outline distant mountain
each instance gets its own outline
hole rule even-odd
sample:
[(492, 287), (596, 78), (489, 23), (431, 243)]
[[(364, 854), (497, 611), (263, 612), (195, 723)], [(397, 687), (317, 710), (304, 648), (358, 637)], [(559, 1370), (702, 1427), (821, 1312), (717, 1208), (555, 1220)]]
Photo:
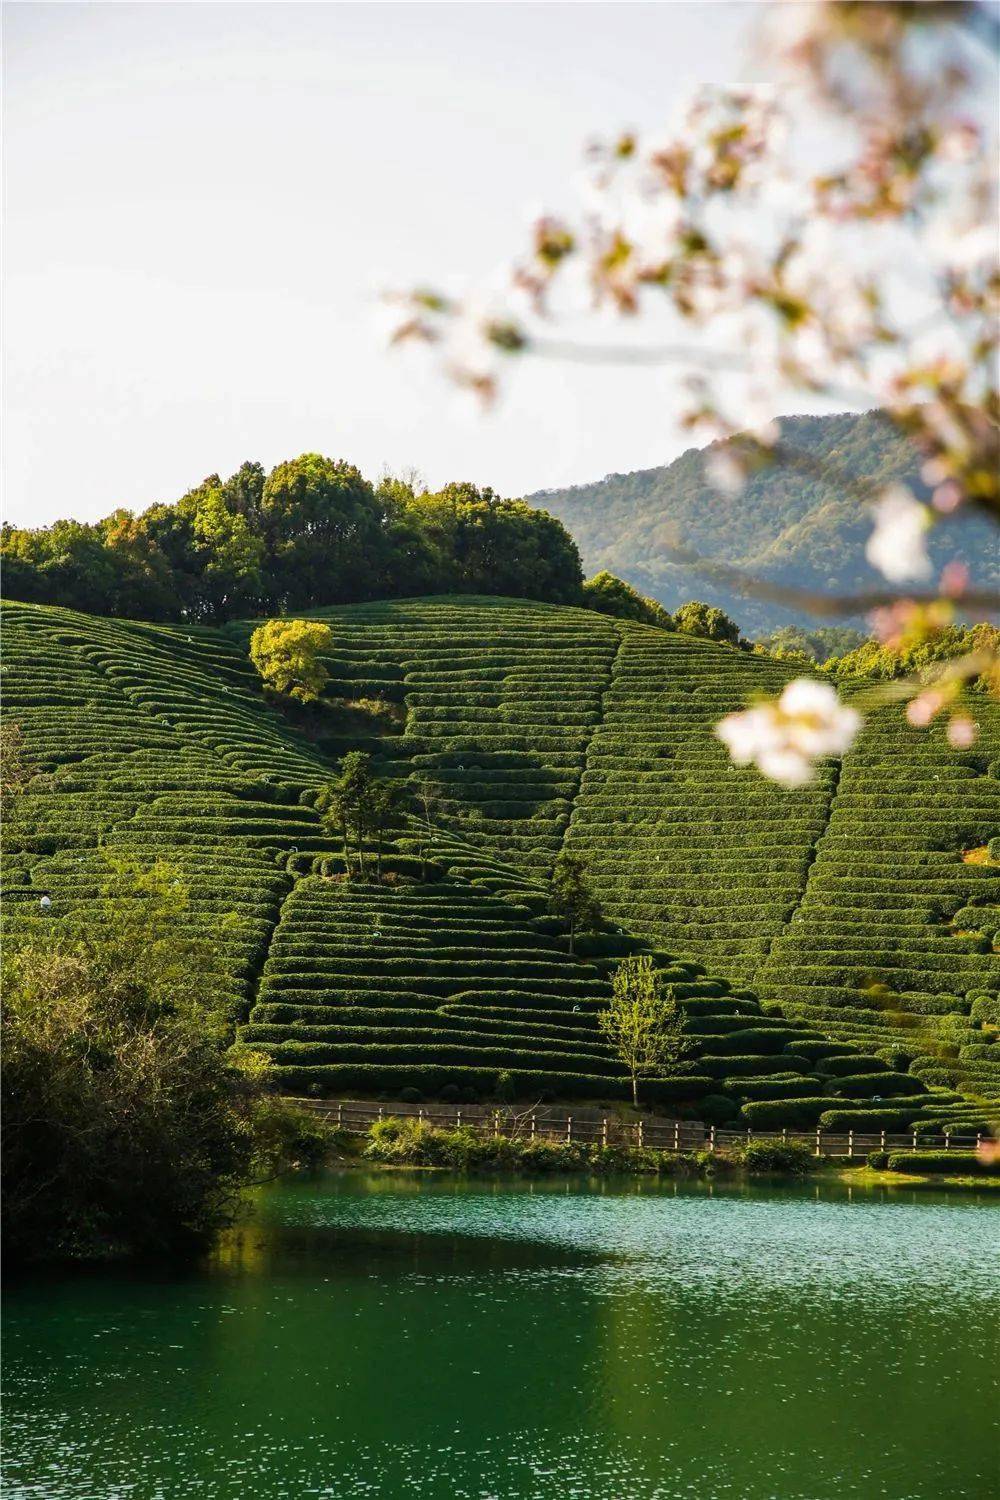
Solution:
[[(828, 592), (847, 593), (885, 583), (864, 559), (864, 546), (872, 527), (867, 508), (857, 495), (857, 485), (873, 492), (895, 479), (906, 481), (920, 494), (919, 460), (908, 440), (876, 412), (861, 415), (797, 416), (781, 418), (781, 442), (813, 467), (820, 460), (838, 481), (776, 464), (756, 472), (736, 497), (720, 493), (706, 474), (706, 459), (725, 443), (689, 450), (667, 466), (608, 476), (592, 484), (542, 491), (528, 497), (529, 503), (549, 511), (568, 527), (580, 549), (587, 574), (606, 568), (672, 609), (693, 597), (721, 606), (735, 617), (746, 633), (758, 634), (806, 617), (803, 612), (756, 600), (671, 558), (669, 549), (675, 546), (767, 579)], [(964, 516), (935, 528), (929, 549), (938, 566), (958, 554), (968, 563), (977, 584), (1000, 583), (1000, 556), (994, 527), (978, 516)]]

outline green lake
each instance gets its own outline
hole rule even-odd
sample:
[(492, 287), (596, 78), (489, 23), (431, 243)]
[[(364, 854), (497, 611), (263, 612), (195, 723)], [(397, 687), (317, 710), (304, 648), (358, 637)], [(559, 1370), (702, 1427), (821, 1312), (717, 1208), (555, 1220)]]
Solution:
[(1000, 1203), (986, 1194), (809, 1186), (463, 1181), (431, 1174), (354, 1173), (280, 1184), (258, 1193), (252, 1216), (202, 1265), (185, 1273), (101, 1271), (32, 1278), (8, 1290), (5, 1346), (5, 1496), (84, 1500), (171, 1500), (175, 1497), (442, 1497), (637, 1500), (992, 1500), (1000, 1494), (1000, 1430), (998, 1426)]

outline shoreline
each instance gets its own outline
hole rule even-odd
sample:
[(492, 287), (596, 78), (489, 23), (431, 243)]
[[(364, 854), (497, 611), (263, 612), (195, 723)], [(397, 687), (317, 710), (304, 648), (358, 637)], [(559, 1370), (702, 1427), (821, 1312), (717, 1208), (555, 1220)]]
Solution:
[[(617, 1177), (706, 1182), (719, 1184), (757, 1182), (793, 1186), (832, 1180), (850, 1187), (1000, 1192), (1000, 1176), (913, 1174), (876, 1169), (864, 1164), (848, 1166), (833, 1158), (819, 1158), (815, 1167), (802, 1171), (756, 1170), (720, 1155), (717, 1170), (712, 1170), (712, 1162), (696, 1163), (687, 1158), (665, 1157), (660, 1163), (640, 1163), (621, 1158), (612, 1165), (576, 1162), (535, 1171), (521, 1163), (452, 1165), (444, 1163), (410, 1162), (370, 1159), (362, 1153), (345, 1153), (341, 1147), (318, 1165), (318, 1171), (338, 1174), (361, 1171), (425, 1174), (484, 1180), (512, 1177), (535, 1181), (576, 1177), (604, 1178)], [(289, 1175), (306, 1177), (311, 1169), (305, 1168)]]

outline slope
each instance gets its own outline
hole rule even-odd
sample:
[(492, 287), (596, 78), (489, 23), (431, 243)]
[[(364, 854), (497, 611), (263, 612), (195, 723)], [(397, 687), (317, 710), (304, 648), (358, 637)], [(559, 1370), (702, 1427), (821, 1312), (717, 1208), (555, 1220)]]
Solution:
[[(35, 605), (4, 608), (6, 714), (20, 724), (45, 781), (34, 783), (5, 827), (8, 928), (62, 929), (98, 898), (105, 847), (145, 859), (155, 852), (180, 865), (192, 883), (192, 920), (211, 930), (247, 1040), (270, 1051), (287, 1088), (495, 1092), (501, 1073), (521, 1096), (622, 1097), (627, 1084), (596, 1029), (612, 962), (635, 946), (652, 948), (685, 1008), (693, 1053), (654, 1093), (687, 1111), (793, 1123), (896, 1094), (893, 1117), (932, 1121), (941, 1107), (957, 1118), (970, 1108), (938, 1085), (996, 1091), (991, 995), (972, 1017), (973, 995), (996, 988), (995, 959), (958, 938), (971, 963), (960, 971), (921, 970), (921, 996), (953, 995), (942, 1015), (907, 1009), (905, 1028), (884, 1008), (875, 1031), (861, 1025), (870, 997), (844, 982), (837, 1000), (780, 978), (779, 945), (807, 924), (840, 796), (832, 767), (814, 787), (790, 795), (728, 768), (709, 727), (720, 712), (785, 679), (782, 665), (714, 645), (557, 606), (468, 598), (358, 606), (326, 613), (334, 631), (332, 689), (371, 722), (367, 735), (349, 740), (336, 714), (307, 741), (263, 701), (244, 651), (249, 625), (216, 632), (108, 621)], [(417, 818), (396, 845), (390, 883), (377, 887), (342, 880), (342, 851), (318, 820), (311, 803), (346, 743), (363, 743), (423, 792), (431, 828)], [(585, 857), (611, 921), (575, 959), (544, 909), (547, 876), (564, 839)], [(997, 900), (995, 870), (960, 860), (961, 834), (985, 842), (996, 784), (983, 757), (953, 757), (978, 789), (975, 823), (954, 830), (948, 877), (933, 899), (949, 918), (976, 896)], [(907, 860), (919, 859), (919, 808), (935, 808), (933, 773), (919, 782)], [(919, 924), (926, 906), (905, 887), (901, 907)], [(932, 843), (954, 819), (950, 806), (935, 824)], [(377, 700), (406, 716), (394, 725)], [(746, 985), (757, 979), (765, 1007)]]

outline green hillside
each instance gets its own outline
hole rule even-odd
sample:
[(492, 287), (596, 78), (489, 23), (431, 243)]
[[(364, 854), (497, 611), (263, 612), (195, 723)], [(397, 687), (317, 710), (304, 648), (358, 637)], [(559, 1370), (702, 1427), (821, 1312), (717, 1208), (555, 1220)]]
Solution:
[[(758, 470), (736, 496), (720, 493), (708, 476), (705, 464), (717, 446), (687, 451), (667, 466), (607, 476), (593, 483), (535, 493), (528, 499), (560, 519), (574, 536), (588, 574), (606, 568), (672, 609), (694, 597), (723, 607), (754, 637), (802, 617), (801, 613), (742, 595), (732, 587), (671, 559), (670, 548), (680, 546), (702, 556), (784, 584), (841, 595), (885, 584), (866, 562), (863, 548), (872, 528), (865, 499), (893, 480), (904, 480), (921, 493), (919, 457), (896, 427), (871, 414), (782, 418), (781, 445), (797, 458), (795, 464), (778, 463)], [(975, 581), (994, 586), (1000, 581), (1000, 563), (992, 527), (984, 518), (965, 516), (937, 528), (930, 539), (930, 552), (938, 568), (955, 555), (968, 559)]]
[[(984, 703), (978, 748), (956, 753), (887, 712), (870, 723), (849, 759), (801, 791), (785, 791), (731, 766), (710, 728), (720, 715), (793, 675), (781, 662), (568, 607), (473, 597), (366, 604), (319, 612), (333, 629), (327, 714), (298, 730), (265, 701), (246, 652), (251, 623), (214, 629), (111, 621), (42, 605), (10, 604), (3, 610), (5, 715), (20, 726), (40, 773), (4, 829), (7, 931), (44, 924), (54, 931), (97, 908), (106, 848), (144, 860), (159, 854), (177, 864), (192, 887), (192, 921), (212, 935), (244, 1039), (269, 1052), (287, 1091), (495, 1095), (499, 1085), (523, 1098), (626, 1098), (629, 1085), (596, 1028), (617, 956), (649, 947), (683, 1003), (692, 1051), (683, 1067), (645, 1092), (691, 1114), (771, 1124), (977, 1122), (1000, 1093), (998, 1018), (1000, 880), (985, 847), (1000, 823), (999, 709)], [(415, 813), (395, 843), (384, 885), (343, 880), (344, 856), (312, 805), (344, 749), (370, 748), (380, 764), (421, 791), (431, 828)], [(583, 858), (607, 912), (606, 930), (581, 942), (575, 958), (546, 906), (546, 881), (564, 844)]]

